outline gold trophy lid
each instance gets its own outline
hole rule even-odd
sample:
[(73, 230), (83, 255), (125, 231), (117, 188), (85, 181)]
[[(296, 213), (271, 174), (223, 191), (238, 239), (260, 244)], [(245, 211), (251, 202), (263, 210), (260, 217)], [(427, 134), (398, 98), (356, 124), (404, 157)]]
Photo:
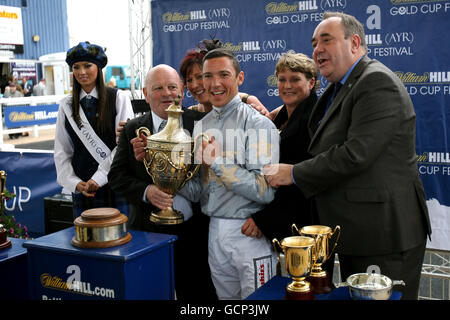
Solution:
[(105, 227), (113, 226), (122, 224), (127, 222), (128, 218), (123, 214), (121, 214), (119, 210), (115, 208), (92, 208), (94, 209), (85, 210), (79, 217), (74, 220), (74, 225), (81, 227), (88, 227), (92, 228)]
[(179, 95), (174, 101), (166, 110), (168, 114), (168, 118), (167, 123), (163, 130), (147, 138), (147, 142), (155, 141), (159, 142), (180, 143), (192, 143), (193, 139), (185, 132), (181, 126), (180, 120), (181, 114), (185, 111), (181, 110), (180, 103), (181, 98)]
[(287, 247), (293, 248), (302, 247), (306, 247), (313, 246), (315, 243), (314, 239), (309, 237), (301, 236), (292, 236), (290, 237), (284, 238), (281, 243), (282, 246)]
[(321, 225), (309, 225), (311, 226), (306, 226), (301, 229), (301, 233), (308, 234), (327, 234), (332, 232), (332, 230), (330, 227)]

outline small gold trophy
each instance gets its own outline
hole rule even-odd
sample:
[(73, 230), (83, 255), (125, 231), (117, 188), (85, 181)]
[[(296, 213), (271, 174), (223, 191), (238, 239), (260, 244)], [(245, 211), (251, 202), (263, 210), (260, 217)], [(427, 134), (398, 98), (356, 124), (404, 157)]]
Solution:
[[(180, 100), (179, 98), (166, 110), (168, 113), (168, 121), (164, 129), (158, 133), (151, 135), (149, 129), (145, 127), (138, 128), (136, 132), (138, 138), (142, 132), (147, 136), (146, 154), (144, 160), (144, 164), (148, 173), (152, 178), (155, 185), (161, 190), (173, 196), (198, 172), (200, 165), (194, 163), (194, 141), (182, 128), (180, 122), (180, 117), (183, 112), (179, 106)], [(183, 223), (184, 217), (182, 213), (170, 207), (166, 209), (151, 213), (150, 220), (158, 224), (169, 225)], [(201, 134), (205, 139), (206, 135)]]
[[(334, 232), (329, 226), (316, 225), (306, 226), (298, 230), (295, 224), (292, 224), (293, 234), (295, 229), (298, 235), (310, 237), (316, 241), (313, 250), (313, 265), (310, 277), (308, 277), (308, 281), (310, 282), (315, 294), (322, 294), (331, 292), (334, 288), (328, 272), (322, 269), (322, 264), (326, 262), (332, 255), (337, 245), (340, 234), (340, 226), (335, 227)], [(330, 239), (337, 231), (338, 233), (333, 249), (330, 251)]]
[(289, 300), (313, 300), (314, 298), (310, 285), (306, 278), (310, 275), (313, 263), (312, 256), (312, 249), (315, 243), (313, 238), (301, 236), (291, 236), (283, 239), (281, 243), (275, 238), (272, 241), (275, 252), (279, 255), (275, 244), (282, 248), (286, 261), (286, 272), (292, 277), (293, 281), (286, 286), (286, 298)]

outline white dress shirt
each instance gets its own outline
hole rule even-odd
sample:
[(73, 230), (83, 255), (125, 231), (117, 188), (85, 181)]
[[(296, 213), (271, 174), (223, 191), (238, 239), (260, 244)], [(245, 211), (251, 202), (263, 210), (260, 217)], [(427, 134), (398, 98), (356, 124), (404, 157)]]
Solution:
[[(75, 174), (71, 163), (74, 151), (74, 147), (71, 139), (65, 127), (65, 122), (66, 116), (63, 110), (63, 104), (70, 104), (73, 96), (69, 95), (61, 100), (58, 112), (55, 135), (54, 154), (54, 158), (57, 175), (57, 181), (62, 187), (71, 192), (77, 193), (76, 188), (77, 184), (82, 180)], [(134, 118), (134, 114), (129, 96), (121, 90), (117, 90), (116, 103), (115, 131), (116, 131), (120, 121), (125, 121)], [(115, 152), (114, 148), (110, 155), (99, 165), (97, 170), (91, 178), (101, 187), (107, 184), (108, 180), (107, 177)], [(90, 96), (98, 98), (98, 94), (95, 87), (89, 94)], [(80, 100), (88, 95), (84, 90), (80, 92)]]

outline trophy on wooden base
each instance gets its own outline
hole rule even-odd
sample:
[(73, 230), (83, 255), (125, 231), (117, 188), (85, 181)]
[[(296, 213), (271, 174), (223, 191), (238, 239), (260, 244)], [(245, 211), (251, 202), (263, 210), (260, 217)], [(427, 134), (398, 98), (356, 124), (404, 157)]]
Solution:
[[(313, 250), (313, 265), (311, 273), (307, 280), (310, 282), (315, 294), (323, 294), (331, 292), (334, 288), (332, 281), (328, 272), (322, 269), (322, 264), (326, 262), (332, 255), (337, 244), (340, 234), (340, 226), (336, 226), (334, 230), (327, 226), (316, 225), (306, 226), (298, 230), (295, 224), (292, 224), (293, 234), (295, 229), (298, 235), (310, 237), (316, 241)], [(338, 233), (333, 249), (330, 250), (329, 242), (331, 238), (337, 231)]]
[(106, 208), (95, 208), (86, 210), (74, 221), (75, 231), (75, 235), (71, 242), (73, 246), (84, 248), (105, 248), (117, 246), (124, 244), (130, 241), (132, 238), (131, 234), (127, 231), (127, 224), (128, 218), (117, 209), (104, 207)]
[(310, 275), (313, 263), (312, 256), (312, 249), (314, 245), (314, 239), (302, 236), (291, 236), (283, 239), (281, 243), (276, 239), (272, 239), (272, 243), (276, 253), (279, 254), (275, 245), (276, 243), (282, 249), (286, 260), (286, 271), (291, 277), (294, 280), (286, 286), (286, 298), (289, 300), (313, 300), (314, 298), (310, 283), (305, 279)]

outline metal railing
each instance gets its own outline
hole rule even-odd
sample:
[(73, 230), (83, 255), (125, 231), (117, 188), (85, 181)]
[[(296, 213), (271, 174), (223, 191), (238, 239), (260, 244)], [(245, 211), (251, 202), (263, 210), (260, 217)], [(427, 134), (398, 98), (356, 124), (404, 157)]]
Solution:
[[(422, 267), (418, 300), (450, 300), (450, 251), (446, 251), (430, 249), (427, 249), (425, 253), (424, 260)], [(340, 276), (338, 256), (336, 254), (335, 261), (335, 266), (333, 276), (333, 283), (339, 283), (343, 281)]]
[(58, 102), (67, 95), (49, 95), (45, 96), (37, 96), (14, 98), (0, 98), (0, 119), (3, 119), (0, 122), (0, 145), (4, 144), (3, 134), (10, 134), (26, 132), (32, 132), (34, 137), (39, 137), (39, 130), (53, 129), (57, 126), (55, 124), (41, 125), (35, 125), (15, 128), (7, 129), (4, 128), (3, 113), (3, 106), (21, 106), (23, 105), (34, 106), (42, 104), (60, 103)]
[(419, 299), (424, 300), (450, 300), (450, 252), (446, 251), (427, 249), (422, 267), (422, 274), (419, 291)]

